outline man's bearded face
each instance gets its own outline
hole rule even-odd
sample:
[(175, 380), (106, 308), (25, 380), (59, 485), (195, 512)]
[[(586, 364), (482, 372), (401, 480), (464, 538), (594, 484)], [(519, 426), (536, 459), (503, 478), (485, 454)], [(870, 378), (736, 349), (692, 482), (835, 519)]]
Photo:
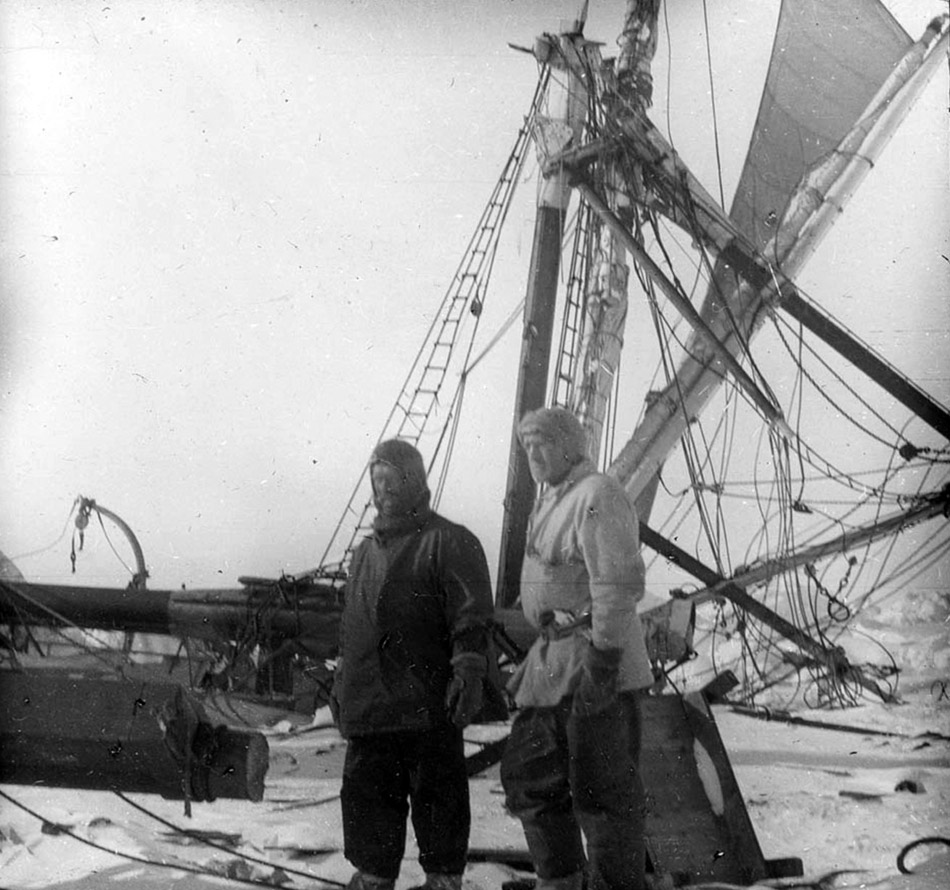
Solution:
[(565, 454), (564, 448), (562, 444), (536, 431), (530, 431), (522, 436), (522, 444), (527, 456), (532, 477), (537, 483), (558, 484), (567, 476), (573, 464)]
[(390, 516), (396, 516), (405, 514), (413, 507), (418, 494), (409, 483), (408, 475), (402, 470), (390, 464), (380, 462), (373, 465), (371, 471), (371, 478), (376, 506), (380, 513)]

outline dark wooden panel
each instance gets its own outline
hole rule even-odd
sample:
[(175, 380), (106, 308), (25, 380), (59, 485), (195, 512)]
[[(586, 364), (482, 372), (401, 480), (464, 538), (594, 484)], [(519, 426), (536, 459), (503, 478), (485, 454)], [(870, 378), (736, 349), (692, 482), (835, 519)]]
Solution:
[(701, 696), (681, 697), (671, 695), (645, 698), (643, 702), (644, 729), (641, 768), (647, 795), (647, 831), (648, 847), (654, 870), (669, 872), (679, 879), (691, 882), (712, 881), (746, 884), (766, 876), (767, 868), (713, 718)]
[[(68, 670), (48, 669), (24, 672), (0, 670), (0, 782), (156, 793), (170, 799), (184, 798), (180, 768), (166, 743), (158, 717), (163, 707), (184, 693), (178, 684), (84, 675)], [(197, 800), (210, 797), (262, 800), (269, 750), (263, 734), (203, 724), (205, 764), (196, 764), (190, 795)]]

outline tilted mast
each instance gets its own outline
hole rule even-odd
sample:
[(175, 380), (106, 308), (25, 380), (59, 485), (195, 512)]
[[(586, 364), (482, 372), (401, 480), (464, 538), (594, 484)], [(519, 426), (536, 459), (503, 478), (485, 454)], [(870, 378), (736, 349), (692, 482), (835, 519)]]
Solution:
[[(943, 435), (950, 429), (949, 413), (818, 311), (811, 311), (791, 281), (811, 255), (947, 50), (947, 16), (932, 21), (922, 39), (913, 44), (879, 4), (868, 12), (871, 26), (863, 38), (871, 48), (882, 34), (887, 50), (875, 58), (850, 105), (829, 125), (819, 120), (802, 155), (800, 173), (769, 198), (782, 212), (764, 212), (749, 196), (771, 183), (742, 180), (732, 216), (728, 216), (683, 165), (672, 148), (622, 90), (624, 71), (602, 70), (607, 121), (602, 134), (549, 160), (546, 173), (571, 169), (575, 187), (602, 221), (601, 264), (589, 290), (596, 308), (614, 310), (621, 321), (606, 338), (595, 325), (586, 338), (581, 369), (586, 375), (572, 405), (598, 444), (622, 331), (621, 278), (624, 249), (694, 327), (685, 358), (667, 389), (649, 399), (644, 419), (608, 470), (622, 480), (645, 520), (661, 466), (728, 375), (737, 382), (782, 437), (793, 438), (769, 392), (741, 364), (750, 340), (768, 314), (780, 306), (812, 328)], [(703, 309), (698, 312), (646, 254), (632, 229), (635, 220), (616, 194), (645, 197), (638, 167), (649, 170), (650, 186), (658, 191), (650, 202), (717, 256), (714, 280)], [(655, 5), (649, 0), (630, 0), (624, 33), (626, 57), (638, 59), (632, 70), (643, 81), (644, 53), (637, 54), (641, 26), (649, 37)], [(784, 5), (775, 45), (779, 55), (810, 26), (823, 35), (839, 29), (801, 20), (805, 13), (793, 3)], [(886, 532), (880, 523), (870, 526), (866, 537), (831, 542), (809, 552), (809, 556), (832, 554)], [(843, 3), (830, 3), (821, 9), (831, 23), (850, 13)], [(940, 515), (946, 503), (946, 492), (925, 510), (926, 517)], [(776, 558), (769, 569), (776, 573), (794, 568), (796, 561)], [(746, 169), (761, 174), (754, 143)], [(770, 614), (761, 619), (777, 627), (778, 616)], [(792, 74), (808, 81), (808, 66)], [(617, 189), (617, 172), (629, 175)], [(776, 153), (775, 147), (767, 144), (760, 151)], [(770, 134), (788, 140), (786, 131)], [(623, 166), (622, 156), (635, 158)]]
[[(667, 194), (657, 207), (718, 255), (715, 280), (698, 319), (688, 305), (677, 306), (696, 329), (673, 382), (649, 400), (643, 420), (609, 468), (623, 482), (634, 502), (655, 483), (657, 473), (692, 418), (697, 417), (729, 373), (742, 383), (767, 419), (781, 421), (780, 414), (736, 365), (750, 339), (773, 306), (781, 306), (815, 329), (829, 343), (850, 353), (848, 357), (945, 435), (948, 427), (947, 412), (907, 383), (853, 339), (835, 331), (828, 317), (808, 311), (791, 280), (812, 254), (946, 52), (947, 16), (933, 20), (920, 40), (912, 44), (879, 7), (876, 11), (889, 51), (874, 62), (883, 72), (877, 84), (870, 77), (867, 106), (854, 112), (853, 123), (832, 143), (815, 136), (814, 159), (803, 157), (804, 173), (790, 193), (768, 196), (787, 210), (758, 217), (748, 195), (766, 189), (762, 183), (743, 177), (731, 219), (706, 192), (651, 123), (640, 114), (617, 114), (615, 134), (551, 160), (549, 168), (569, 166), (575, 171), (579, 187), (606, 225), (617, 231), (634, 257), (640, 252), (626, 224), (581, 171), (596, 160), (633, 150)], [(630, 0), (624, 36), (636, 41), (636, 22), (651, 0)], [(644, 272), (672, 298), (670, 282), (643, 254)], [(780, 35), (796, 31), (794, 18), (802, 14), (795, 4), (785, 4), (783, 13), (791, 22), (779, 28)], [(746, 170), (756, 172), (759, 165), (751, 153)], [(840, 17), (841, 12), (833, 8), (826, 14)], [(630, 183), (630, 192), (636, 194), (638, 183)]]
[[(754, 284), (736, 277), (734, 264), (719, 262), (716, 283), (710, 293), (710, 301), (731, 306), (735, 326), (721, 321), (718, 332), (732, 353), (738, 356), (746, 338), (753, 335), (770, 305), (782, 302), (783, 288), (808, 259), (891, 134), (908, 110), (914, 94), (946, 53), (948, 39), (947, 16), (932, 22), (922, 39), (910, 47), (857, 122), (826, 161), (816, 167), (800, 183), (788, 203), (789, 208), (776, 233), (761, 249), (769, 268), (758, 267), (759, 281)], [(687, 358), (680, 367), (676, 380), (647, 410), (642, 422), (613, 462), (610, 470), (622, 480), (634, 500), (647, 486), (683, 433), (690, 419), (698, 415), (725, 378), (721, 361), (700, 343), (688, 351), (701, 358)], [(659, 155), (663, 138), (646, 122), (638, 119), (633, 139), (651, 143)], [(738, 259), (745, 259), (747, 267), (753, 266), (751, 255), (740, 245), (747, 240), (737, 236)], [(716, 238), (701, 230), (694, 233), (711, 241)], [(675, 153), (668, 148), (667, 159), (675, 159)], [(707, 319), (713, 313), (703, 310)]]

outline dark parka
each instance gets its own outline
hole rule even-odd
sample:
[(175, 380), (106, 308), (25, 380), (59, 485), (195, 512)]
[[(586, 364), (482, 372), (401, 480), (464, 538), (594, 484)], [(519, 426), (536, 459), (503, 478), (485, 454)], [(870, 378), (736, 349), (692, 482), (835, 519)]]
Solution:
[(345, 595), (340, 642), (342, 665), (335, 674), (334, 695), (339, 705), (339, 728), (344, 737), (408, 730), (428, 729), (447, 722), (445, 695), (452, 673), (451, 658), (462, 651), (487, 652), (488, 627), (493, 611), (489, 570), (481, 543), (469, 530), (427, 509), (413, 529), (382, 535), (377, 531), (365, 538), (354, 551)]

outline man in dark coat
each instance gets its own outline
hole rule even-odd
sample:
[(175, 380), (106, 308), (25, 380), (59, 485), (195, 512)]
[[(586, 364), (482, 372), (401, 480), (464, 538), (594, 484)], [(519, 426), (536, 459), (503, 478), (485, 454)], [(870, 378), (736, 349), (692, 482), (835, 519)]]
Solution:
[(333, 702), (341, 732), (348, 741), (341, 796), (345, 857), (358, 869), (349, 883), (350, 890), (393, 890), (405, 849), (407, 816), (410, 812), (428, 890), (460, 890), (469, 839), (470, 810), (462, 731), (481, 706), (493, 605), (489, 572), (482, 545), (469, 530), (431, 511), (424, 462), (416, 447), (395, 438), (377, 445), (369, 462), (376, 514), (373, 531), (355, 549), (346, 587), (340, 642), (341, 660), (334, 677)]

